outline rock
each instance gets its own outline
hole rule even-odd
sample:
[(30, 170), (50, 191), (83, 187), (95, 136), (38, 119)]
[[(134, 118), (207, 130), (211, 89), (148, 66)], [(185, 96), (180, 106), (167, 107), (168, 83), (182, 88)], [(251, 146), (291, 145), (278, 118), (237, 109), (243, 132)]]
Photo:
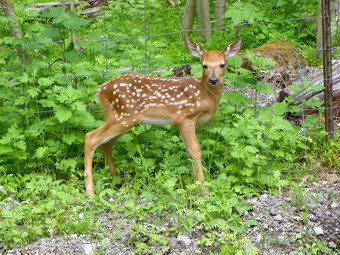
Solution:
[(308, 218), (312, 221), (316, 221), (317, 219), (317, 217), (313, 214), (308, 214)]
[(268, 229), (268, 224), (263, 224), (262, 228), (265, 230)]
[(275, 206), (270, 209), (270, 214), (274, 216), (278, 215), (279, 212), (278, 207)]
[(322, 218), (324, 215), (322, 211), (317, 211), (315, 214), (316, 217), (318, 218)]
[(260, 201), (264, 203), (265, 202), (267, 201), (268, 197), (268, 195), (266, 194), (264, 194), (260, 196), (259, 199)]
[(315, 227), (313, 228), (316, 235), (323, 235), (324, 233), (322, 227), (318, 226), (319, 227)]
[(279, 214), (277, 216), (276, 214), (273, 218), (277, 221), (283, 221), (283, 217)]
[(339, 207), (339, 203), (337, 202), (333, 202), (331, 205), (332, 208), (336, 208)]
[(336, 249), (336, 244), (333, 242), (329, 242), (328, 245), (329, 248)]
[(327, 216), (330, 216), (331, 214), (331, 212), (327, 210), (327, 212), (326, 210), (324, 214)]
[(15, 206), (19, 205), (20, 203), (14, 199), (10, 197), (9, 196), (6, 200), (6, 204), (5, 208), (8, 210), (13, 210)]
[(92, 243), (85, 243), (87, 244), (83, 244), (84, 254), (87, 255), (92, 255), (96, 254), (96, 244)]
[(188, 246), (191, 244), (191, 239), (187, 236), (181, 235), (177, 237), (177, 242), (181, 244), (181, 245)]
[(304, 230), (301, 228), (296, 228), (295, 231), (297, 233), (302, 233)]
[(260, 232), (259, 234), (257, 234), (255, 242), (258, 243), (260, 243), (262, 238), (262, 236)]
[(275, 223), (271, 225), (273, 226), (271, 227), (274, 227), (274, 231), (280, 231), (281, 229), (281, 225), (277, 223)]
[(296, 213), (297, 208), (293, 206), (294, 207), (291, 207), (288, 211), (289, 215), (292, 215)]

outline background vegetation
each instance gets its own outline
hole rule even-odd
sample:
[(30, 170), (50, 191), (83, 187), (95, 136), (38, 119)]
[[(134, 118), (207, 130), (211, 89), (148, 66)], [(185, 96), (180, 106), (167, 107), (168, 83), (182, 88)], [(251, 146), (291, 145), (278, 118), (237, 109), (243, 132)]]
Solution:
[[(221, 236), (227, 234), (236, 235), (255, 222), (242, 222), (240, 216), (252, 207), (241, 201), (244, 197), (258, 194), (263, 188), (275, 193), (278, 187), (288, 185), (298, 176), (303, 176), (317, 156), (321, 154), (326, 168), (337, 168), (339, 164), (333, 152), (340, 149), (338, 143), (325, 144), (323, 135), (308, 135), (323, 131), (323, 125), (316, 116), (310, 116), (299, 127), (285, 120), (286, 113), (302, 110), (289, 106), (289, 102), (277, 103), (270, 107), (261, 108), (236, 90), (251, 87), (257, 92), (271, 93), (271, 87), (258, 82), (250, 71), (240, 68), (242, 61), (238, 56), (229, 61), (231, 71), (226, 78), (236, 88), (235, 92), (227, 92), (221, 101), (221, 109), (213, 122), (198, 129), (199, 139), (202, 145), (203, 157), (212, 198), (206, 199), (200, 196), (196, 185), (191, 182), (188, 160), (178, 132), (170, 126), (156, 127), (141, 124), (122, 137), (112, 151), (120, 177), (112, 179), (104, 165), (104, 158), (99, 150), (95, 153), (94, 167), (97, 198), (89, 204), (84, 193), (83, 176), (83, 146), (85, 133), (98, 127), (102, 122), (102, 111), (97, 104), (95, 94), (99, 84), (127, 72), (151, 73), (155, 70), (162, 69), (162, 76), (171, 75), (171, 68), (198, 61), (186, 51), (182, 38), (181, 23), (185, 5), (184, 1), (174, 1), (175, 5), (163, 0), (119, 0), (108, 2), (101, 12), (93, 15), (82, 15), (82, 10), (89, 7), (89, 3), (80, 3), (76, 11), (70, 12), (67, 5), (37, 11), (28, 9), (38, 1), (14, 1), (19, 7), (13, 8), (23, 31), (23, 38), (15, 40), (10, 33), (8, 17), (0, 13), (0, 70), (0, 199), (4, 205), (13, 204), (13, 207), (3, 207), (0, 212), (0, 237), (9, 247), (26, 244), (40, 237), (69, 233), (91, 234), (97, 239), (100, 232), (97, 224), (90, 224), (100, 212), (107, 210), (143, 220), (148, 214), (175, 215), (180, 219), (181, 226), (176, 231), (193, 230), (196, 222), (203, 222), (207, 234), (201, 245), (222, 244)], [(247, 1), (229, 1), (225, 15), (225, 23), (229, 26), (235, 26), (245, 23), (255, 23), (238, 29), (238, 34), (243, 38), (244, 50), (255, 48), (267, 42), (284, 37), (300, 49), (314, 49), (316, 38), (316, 20), (299, 20), (288, 22), (275, 22), (282, 20), (293, 20), (317, 15), (317, 1), (294, 0), (294, 5), (289, 1)], [(236, 37), (236, 28), (213, 30), (213, 40), (205, 45), (208, 49), (222, 49)], [(255, 59), (257, 70), (269, 69), (270, 61), (248, 55)], [(18, 45), (28, 52), (32, 61), (25, 65), (16, 49)], [(133, 244), (139, 252), (148, 251), (148, 243), (136, 240)], [(193, 64), (193, 74), (200, 76), (200, 64)], [(137, 206), (137, 201), (144, 198), (151, 203)], [(306, 57), (315, 61), (315, 53), (306, 52)], [(106, 200), (113, 197), (117, 203), (108, 205)], [(161, 242), (162, 238), (153, 236), (153, 242)], [(191, 38), (201, 41), (195, 32)], [(81, 221), (78, 214), (82, 212), (84, 216)], [(310, 106), (321, 106), (320, 101)], [(184, 208), (188, 214), (182, 216)], [(153, 234), (161, 235), (155, 229)], [(12, 201), (27, 202), (18, 204)]]

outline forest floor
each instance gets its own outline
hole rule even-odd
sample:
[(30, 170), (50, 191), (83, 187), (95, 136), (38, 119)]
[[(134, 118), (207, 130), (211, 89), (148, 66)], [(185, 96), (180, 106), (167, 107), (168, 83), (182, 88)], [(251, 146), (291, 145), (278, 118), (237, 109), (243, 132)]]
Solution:
[[(287, 190), (282, 190), (280, 195), (272, 195), (265, 193), (258, 197), (249, 197), (246, 201), (254, 205), (253, 210), (243, 215), (244, 220), (251, 219), (256, 219), (259, 225), (246, 229), (244, 233), (240, 234), (240, 238), (246, 237), (252, 241), (243, 247), (243, 254), (261, 254), (265, 255), (280, 254), (340, 254), (340, 177), (336, 174), (322, 174), (316, 178), (317, 182), (306, 180), (305, 185)], [(135, 234), (134, 219), (118, 214), (114, 217), (109, 213), (99, 214), (102, 225), (107, 232), (106, 238), (97, 241), (86, 235), (71, 234), (41, 239), (24, 247), (17, 247), (3, 253), (8, 255), (31, 254), (84, 254), (88, 255), (99, 254), (131, 255), (136, 254), (180, 254), (184, 255), (197, 254), (235, 254), (233, 253), (219, 253), (221, 248), (218, 243), (202, 247), (198, 241), (204, 236), (203, 227), (197, 226), (195, 231), (179, 234), (170, 230), (177, 224), (176, 219), (164, 217), (164, 221), (159, 227), (165, 230), (167, 242), (163, 243), (156, 243), (145, 252), (136, 252), (136, 248), (132, 244), (134, 239), (142, 240), (143, 236)], [(152, 223), (152, 215), (143, 223), (147, 229), (147, 225)], [(257, 253), (251, 253), (250, 249), (256, 248)]]

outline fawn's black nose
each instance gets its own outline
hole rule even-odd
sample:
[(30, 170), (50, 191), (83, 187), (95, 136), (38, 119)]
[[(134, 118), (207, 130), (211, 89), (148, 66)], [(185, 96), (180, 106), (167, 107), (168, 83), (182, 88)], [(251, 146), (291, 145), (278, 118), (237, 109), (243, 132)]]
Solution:
[(219, 81), (219, 79), (217, 78), (210, 78), (209, 81), (210, 84), (213, 85), (217, 85)]

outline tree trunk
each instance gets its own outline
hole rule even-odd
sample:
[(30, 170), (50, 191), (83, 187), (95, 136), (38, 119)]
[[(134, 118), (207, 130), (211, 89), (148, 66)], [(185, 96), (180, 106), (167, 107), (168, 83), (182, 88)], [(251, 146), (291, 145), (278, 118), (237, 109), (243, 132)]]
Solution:
[(197, 12), (198, 22), (198, 26), (199, 30), (202, 30), (199, 33), (205, 43), (211, 40), (211, 24), (210, 13), (209, 0), (196, 0)]
[[(1, 5), (6, 8), (3, 9), (6, 17), (8, 18), (10, 31), (12, 36), (20, 41), (23, 37), (23, 35), (20, 24), (17, 20), (17, 17), (14, 11), (11, 7), (13, 4), (11, 0), (0, 0)], [(32, 62), (29, 53), (21, 46), (17, 46), (17, 50), (19, 54), (22, 58), (24, 64), (29, 64)]]
[(225, 26), (224, 25), (224, 15), (226, 11), (226, 0), (216, 0), (215, 5), (215, 14), (214, 12), (216, 22), (215, 25), (216, 28)]
[[(182, 30), (187, 31), (192, 30), (195, 13), (196, 4), (196, 0), (187, 0), (186, 4), (185, 9), (182, 20)], [(191, 32), (186, 32), (186, 35), (189, 35), (190, 33)]]

